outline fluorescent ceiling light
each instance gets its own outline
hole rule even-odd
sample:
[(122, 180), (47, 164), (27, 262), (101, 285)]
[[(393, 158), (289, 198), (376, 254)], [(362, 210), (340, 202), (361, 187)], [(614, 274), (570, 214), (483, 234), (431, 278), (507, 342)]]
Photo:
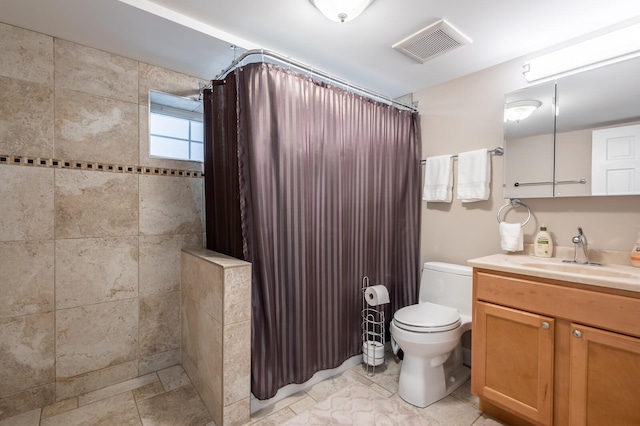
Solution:
[(596, 37), (530, 60), (523, 67), (523, 73), (528, 82), (539, 80), (548, 77), (577, 72), (585, 69), (608, 64), (640, 55), (640, 23)]
[(505, 105), (505, 112), (504, 110), (505, 121), (518, 122), (525, 119), (531, 115), (536, 109), (540, 107), (541, 102), (534, 100), (523, 100), (509, 103)]
[(354, 19), (362, 13), (374, 0), (309, 0), (319, 11), (329, 19), (338, 22), (346, 22)]

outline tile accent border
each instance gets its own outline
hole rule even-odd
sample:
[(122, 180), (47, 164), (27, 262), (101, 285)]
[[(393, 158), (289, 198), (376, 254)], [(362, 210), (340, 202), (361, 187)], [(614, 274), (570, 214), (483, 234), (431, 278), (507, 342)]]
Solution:
[(68, 160), (22, 156), (0, 155), (0, 165), (11, 165), (53, 168), (97, 171), (118, 173), (151, 175), (177, 177), (204, 178), (204, 172), (188, 170), (155, 167), (147, 166), (125, 165), (90, 162), (78, 160)]

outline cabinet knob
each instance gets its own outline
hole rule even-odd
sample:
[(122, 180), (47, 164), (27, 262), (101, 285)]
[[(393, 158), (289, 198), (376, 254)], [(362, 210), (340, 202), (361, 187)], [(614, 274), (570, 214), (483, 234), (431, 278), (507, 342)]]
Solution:
[(581, 338), (582, 336), (582, 332), (578, 330), (574, 330), (573, 333), (573, 335), (577, 338)]
[(546, 322), (542, 322), (542, 325), (541, 325), (543, 329), (548, 330), (550, 328), (550, 324), (549, 323), (545, 321)]

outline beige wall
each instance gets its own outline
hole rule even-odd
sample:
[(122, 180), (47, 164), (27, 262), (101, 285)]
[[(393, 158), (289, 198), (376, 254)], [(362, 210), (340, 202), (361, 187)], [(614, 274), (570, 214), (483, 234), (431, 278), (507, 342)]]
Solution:
[[(505, 93), (527, 86), (520, 69), (525, 59), (518, 59), (415, 93), (413, 99), (419, 101), (419, 108), (422, 119), (423, 158), (434, 155), (451, 154), (482, 148), (490, 149), (503, 145), (503, 97)], [(422, 202), (421, 260), (443, 261), (464, 264), (468, 259), (500, 252), (497, 211), (505, 202), (502, 194), (503, 172), (503, 157), (492, 156), (491, 198), (486, 201), (463, 204), (455, 199), (451, 204)], [(572, 246), (571, 239), (578, 225), (582, 226), (589, 240), (591, 249), (630, 251), (640, 228), (640, 196), (621, 197), (590, 197), (523, 200), (533, 211), (532, 220), (524, 227), (525, 243), (531, 243), (540, 224), (546, 223), (557, 245)], [(522, 221), (527, 215), (520, 208), (510, 212), (507, 217), (508, 222)]]
[[(0, 413), (0, 419), (63, 399), (180, 363), (180, 249), (202, 246), (203, 224), (202, 164), (148, 159), (148, 89), (171, 91), (198, 90), (198, 79), (16, 27), (0, 24), (0, 161), (0, 215)], [(197, 170), (197, 177), (172, 177), (170, 169)], [(98, 163), (124, 167), (123, 174), (97, 170)], [(69, 162), (69, 168), (53, 167), (52, 158)]]

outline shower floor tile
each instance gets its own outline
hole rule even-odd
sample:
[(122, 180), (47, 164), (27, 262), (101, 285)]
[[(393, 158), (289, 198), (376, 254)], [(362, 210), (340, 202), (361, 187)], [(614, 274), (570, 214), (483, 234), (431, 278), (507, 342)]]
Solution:
[(121, 394), (109, 397), (105, 399), (82, 406), (78, 408), (47, 418), (41, 421), (41, 426), (63, 426), (76, 425), (80, 426), (101, 424), (134, 425), (142, 425), (138, 413), (134, 399), (131, 392), (126, 392)]
[(163, 425), (180, 426), (199, 426), (204, 425), (212, 420), (210, 415), (195, 389), (193, 385), (189, 384), (147, 399), (138, 403), (138, 409), (143, 426), (159, 426)]

